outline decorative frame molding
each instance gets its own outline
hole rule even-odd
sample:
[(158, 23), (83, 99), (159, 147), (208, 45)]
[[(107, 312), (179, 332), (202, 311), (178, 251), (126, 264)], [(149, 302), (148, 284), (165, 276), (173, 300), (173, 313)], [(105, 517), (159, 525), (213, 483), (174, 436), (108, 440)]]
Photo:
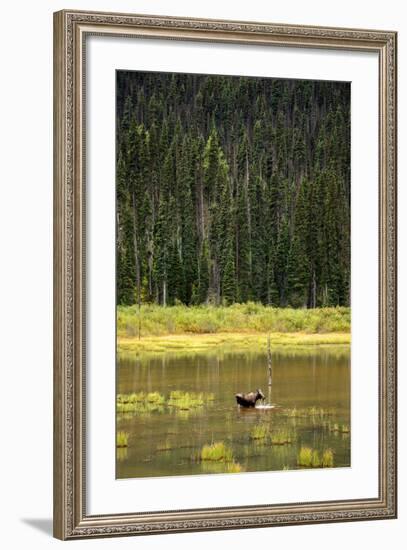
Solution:
[[(395, 518), (397, 513), (397, 445), (396, 441), (397, 383), (396, 238), (396, 103), (396, 67), (397, 33), (389, 31), (365, 30), (156, 16), (86, 12), (66, 10), (54, 13), (54, 536), (61, 539), (259, 527), (282, 525)], [(294, 504), (186, 510), (181, 511), (91, 516), (86, 514), (85, 389), (86, 300), (85, 291), (85, 217), (84, 166), (85, 144), (84, 112), (85, 38), (90, 34), (271, 45), (367, 51), (376, 52), (379, 58), (379, 373), (379, 498)]]

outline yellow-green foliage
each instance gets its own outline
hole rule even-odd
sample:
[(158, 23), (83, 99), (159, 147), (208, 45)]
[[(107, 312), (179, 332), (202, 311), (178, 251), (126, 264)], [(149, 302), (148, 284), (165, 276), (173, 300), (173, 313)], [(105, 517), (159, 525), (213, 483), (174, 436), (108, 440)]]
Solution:
[(153, 403), (159, 405), (163, 405), (165, 402), (165, 397), (157, 392), (150, 392), (152, 393), (148, 393), (147, 396), (146, 401), (149, 403)]
[(222, 442), (215, 442), (210, 445), (206, 445), (202, 448), (201, 455), (201, 460), (204, 461), (231, 462), (233, 462), (233, 451)]
[(194, 408), (203, 406), (205, 402), (212, 401), (214, 397), (212, 393), (208, 394), (198, 393), (192, 392), (172, 391), (169, 398), (168, 405), (176, 409), (187, 411)]
[(282, 445), (291, 444), (293, 440), (293, 438), (291, 434), (285, 430), (280, 430), (280, 431), (272, 433), (271, 432), (270, 438), (271, 444), (274, 445)]
[(118, 433), (117, 431), (116, 446), (119, 448), (129, 447), (128, 446), (129, 433), (128, 432), (120, 431)]
[(299, 452), (297, 462), (299, 466), (306, 467), (311, 467), (312, 465), (312, 449), (308, 447), (301, 447), (300, 451)]
[[(342, 307), (306, 309), (276, 308), (256, 303), (249, 302), (244, 304), (235, 304), (228, 307), (178, 305), (165, 308), (157, 305), (142, 305), (140, 315), (141, 337), (191, 333), (198, 334), (227, 332), (288, 333), (292, 332), (319, 333), (342, 332), (347, 334), (350, 330), (350, 308)], [(117, 329), (119, 338), (135, 338), (138, 334), (139, 319), (138, 308), (134, 306), (117, 306)]]
[(250, 434), (251, 439), (255, 440), (259, 440), (264, 439), (268, 436), (269, 432), (268, 426), (265, 424), (259, 424), (255, 426), (254, 426)]
[(162, 412), (165, 401), (165, 397), (157, 392), (148, 393), (140, 392), (139, 393), (123, 394), (118, 394), (116, 401), (116, 409), (118, 413), (133, 413), (144, 414), (157, 411)]
[(328, 449), (324, 450), (321, 456), (318, 450), (307, 447), (301, 447), (298, 456), (297, 460), (297, 464), (302, 467), (314, 468), (325, 467), (334, 467), (334, 458), (332, 450)]
[(320, 456), (318, 450), (314, 449), (313, 448), (311, 455), (311, 466), (315, 468), (319, 467), (321, 465)]
[(327, 449), (323, 452), (322, 459), (322, 467), (333, 467), (334, 465), (334, 457), (333, 452), (331, 449)]

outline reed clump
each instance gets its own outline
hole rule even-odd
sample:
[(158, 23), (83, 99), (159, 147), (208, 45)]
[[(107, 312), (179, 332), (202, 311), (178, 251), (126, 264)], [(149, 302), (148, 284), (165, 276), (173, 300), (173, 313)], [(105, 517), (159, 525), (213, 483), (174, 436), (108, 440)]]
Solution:
[(229, 447), (223, 442), (216, 442), (209, 445), (206, 445), (202, 448), (200, 457), (202, 461), (212, 461), (230, 463), (234, 461), (232, 449)]
[(116, 442), (116, 447), (119, 448), (124, 448), (128, 447), (129, 434), (128, 432), (120, 431), (118, 433), (117, 431)]
[(269, 435), (269, 429), (267, 425), (265, 424), (258, 424), (252, 428), (250, 435), (251, 440), (262, 440), (266, 439)]
[(294, 438), (293, 437), (291, 433), (286, 430), (280, 430), (278, 431), (270, 434), (270, 441), (272, 445), (288, 445), (292, 443)]
[(332, 449), (325, 449), (321, 455), (319, 451), (310, 447), (301, 447), (301, 448), (298, 454), (297, 461), (298, 466), (308, 468), (317, 468), (334, 467), (334, 455)]
[(208, 394), (192, 392), (173, 391), (170, 395), (168, 402), (168, 406), (172, 407), (175, 409), (187, 411), (196, 408), (201, 407), (214, 399), (214, 395), (212, 393)]

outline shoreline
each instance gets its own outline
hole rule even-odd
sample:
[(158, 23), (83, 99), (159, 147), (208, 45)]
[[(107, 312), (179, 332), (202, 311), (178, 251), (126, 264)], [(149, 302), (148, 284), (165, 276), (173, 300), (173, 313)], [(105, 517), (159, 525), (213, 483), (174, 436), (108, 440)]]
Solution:
[(177, 353), (198, 353), (222, 349), (258, 351), (267, 349), (267, 338), (270, 333), (271, 350), (310, 350), (315, 347), (325, 348), (338, 347), (349, 347), (351, 342), (351, 332), (308, 333), (302, 332), (289, 332), (284, 333), (278, 332), (263, 333), (235, 332), (220, 332), (195, 334), (197, 333), (173, 334), (159, 336), (142, 336), (140, 340), (136, 337), (117, 337), (117, 350), (119, 354), (150, 354)]

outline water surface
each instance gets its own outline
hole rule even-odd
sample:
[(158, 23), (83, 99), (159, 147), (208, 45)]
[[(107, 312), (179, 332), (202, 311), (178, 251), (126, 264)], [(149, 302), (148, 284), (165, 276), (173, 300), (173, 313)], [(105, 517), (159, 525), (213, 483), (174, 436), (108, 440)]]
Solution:
[[(350, 433), (342, 433), (342, 427), (350, 427), (350, 355), (348, 346), (319, 348), (302, 351), (296, 350), (273, 352), (273, 382), (270, 396), (267, 384), (267, 358), (265, 353), (221, 349), (194, 355), (118, 356), (117, 392), (123, 394), (135, 392), (158, 392), (168, 398), (171, 391), (178, 390), (192, 392), (214, 393), (214, 399), (203, 406), (189, 411), (178, 411), (166, 405), (151, 413), (117, 414), (117, 430), (129, 432), (128, 448), (117, 449), (117, 477), (122, 478), (198, 474), (224, 472), (225, 464), (198, 461), (202, 446), (221, 440), (232, 449), (234, 458), (244, 471), (266, 471), (298, 468), (297, 460), (300, 448), (306, 446), (316, 449), (321, 453), (326, 449), (333, 449), (335, 467), (350, 467)], [(247, 410), (238, 408), (234, 396), (238, 392), (247, 392), (260, 387), (274, 408), (270, 410)], [(253, 427), (264, 423), (270, 433), (285, 431), (292, 435), (292, 444), (272, 446), (269, 441), (252, 440)], [(302, 415), (291, 412), (313, 408), (323, 409), (323, 415)]]

